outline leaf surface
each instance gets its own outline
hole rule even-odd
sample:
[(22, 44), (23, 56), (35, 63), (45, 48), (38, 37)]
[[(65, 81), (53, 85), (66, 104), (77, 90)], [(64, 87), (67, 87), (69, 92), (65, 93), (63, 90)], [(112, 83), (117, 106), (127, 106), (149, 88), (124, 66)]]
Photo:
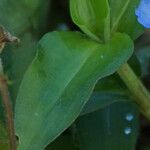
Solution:
[(16, 132), (20, 139), (19, 150), (42, 150), (47, 144), (51, 142), (67, 128), (68, 128), (77, 117), (90, 96), (96, 82), (100, 79), (113, 73), (132, 55), (133, 49), (133, 44), (131, 39), (125, 34), (118, 33), (106, 44), (100, 44), (94, 41), (90, 40), (83, 34), (70, 32), (53, 32), (45, 35), (38, 44), (38, 52), (35, 58), (25, 75), (22, 83), (19, 92), (16, 102), (15, 113)]
[[(126, 33), (132, 37), (132, 39), (135, 39), (140, 36), (142, 32), (143, 34), (143, 27), (138, 23), (137, 18), (135, 14), (135, 11), (140, 1), (141, 0), (108, 0), (109, 2), (110, 7), (111, 23), (111, 28), (112, 32), (117, 31), (121, 32)], [(134, 27), (134, 31), (133, 29)]]
[(139, 120), (138, 115), (139, 115), (138, 111), (136, 107), (133, 103), (129, 102), (117, 102), (102, 109), (90, 114), (79, 117), (75, 123), (74, 127), (75, 137), (75, 141), (77, 145), (80, 150), (131, 150), (135, 150), (136, 143), (138, 135), (139, 128), (138, 123)]
[(105, 33), (106, 23), (107, 25), (107, 20), (109, 16), (109, 6), (107, 0), (71, 0), (70, 3), (70, 9), (72, 18), (75, 24), (79, 26), (81, 30), (87, 34), (87, 35), (96, 40), (99, 40), (99, 38), (103, 39)]

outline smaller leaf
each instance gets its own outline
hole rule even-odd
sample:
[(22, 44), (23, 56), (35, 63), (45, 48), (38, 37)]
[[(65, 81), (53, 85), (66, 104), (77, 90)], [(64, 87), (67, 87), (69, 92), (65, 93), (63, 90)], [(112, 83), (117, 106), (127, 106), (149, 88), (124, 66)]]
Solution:
[(106, 25), (108, 16), (109, 16), (109, 6), (107, 0), (71, 0), (70, 3), (70, 9), (72, 18), (75, 24), (79, 26), (82, 31), (84, 32), (93, 39), (98, 40), (99, 42), (99, 38), (103, 39)]
[[(110, 7), (111, 13), (110, 11), (111, 17), (111, 28), (112, 32), (122, 32), (127, 34), (130, 35), (131, 38), (134, 39), (138, 38), (143, 32), (143, 27), (138, 23), (137, 18), (135, 14), (135, 10), (138, 5), (138, 4), (140, 0), (109, 0)], [(133, 29), (134, 27), (134, 31)]]

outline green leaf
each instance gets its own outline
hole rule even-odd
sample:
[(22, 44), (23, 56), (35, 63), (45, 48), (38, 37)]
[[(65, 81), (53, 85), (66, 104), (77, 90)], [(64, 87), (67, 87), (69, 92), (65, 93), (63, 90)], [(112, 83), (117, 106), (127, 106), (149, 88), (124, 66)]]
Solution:
[(44, 148), (47, 144), (51, 142), (65, 130), (76, 119), (89, 97), (97, 80), (113, 73), (130, 57), (133, 51), (133, 43), (127, 35), (118, 33), (106, 44), (100, 44), (87, 38), (83, 34), (70, 32), (53, 32), (45, 35), (39, 43), (38, 48), (38, 52), (36, 57), (26, 73), (22, 82), (16, 102), (15, 115), (16, 132), (20, 139), (20, 142), (18, 150), (39, 150)]
[(108, 23), (107, 20), (109, 16), (109, 6), (107, 0), (71, 0), (70, 3), (70, 9), (72, 18), (75, 24), (79, 26), (82, 31), (84, 32), (93, 39), (98, 40), (99, 42), (99, 38), (103, 39), (105, 30), (107, 30), (104, 28), (108, 27), (105, 25)]
[(99, 111), (97, 110), (104, 108), (109, 105), (119, 101), (129, 101), (129, 100), (125, 94), (122, 94), (118, 92), (107, 92), (109, 91), (105, 92), (100, 91), (98, 92), (99, 91), (95, 92), (95, 90), (92, 94), (92, 95), (87, 103), (83, 109), (80, 115), (85, 115), (91, 113), (95, 111)]
[(136, 140), (137, 140), (139, 128), (138, 123), (138, 113), (137, 109), (133, 103), (125, 102), (118, 102), (105, 108), (93, 113), (80, 117), (79, 118), (75, 123), (74, 128), (74, 135), (76, 144), (80, 150), (135, 150)]
[(98, 38), (102, 39), (103, 40), (108, 36), (109, 39), (109, 34), (113, 35), (115, 32), (119, 32), (126, 33), (131, 36), (132, 39), (136, 39), (140, 35), (143, 33), (144, 29), (138, 22), (135, 14), (135, 10), (138, 5), (139, 1), (140, 0), (71, 0), (70, 5), (71, 17), (75, 24), (80, 27), (80, 29), (93, 39), (98, 40)]
[[(90, 98), (86, 105), (84, 107), (80, 115), (83, 115), (94, 112), (116, 102), (121, 101), (131, 101), (132, 97), (131, 97), (132, 95), (131, 94), (117, 73), (114, 74), (103, 79), (98, 81)], [(134, 70), (139, 77), (141, 77), (141, 73), (139, 61), (138, 61), (136, 56), (134, 55), (133, 55), (128, 62)]]
[(111, 21), (111, 28), (112, 32), (118, 31), (121, 32), (126, 33), (132, 37), (132, 39), (136, 39), (142, 32), (143, 34), (143, 27), (138, 23), (137, 18), (135, 14), (135, 10), (138, 5), (138, 4), (140, 0), (109, 0), (110, 7)]
[(103, 108), (109, 105), (119, 101), (130, 101), (127, 89), (124, 84), (120, 78), (117, 73), (116, 73), (112, 75), (107, 77), (102, 80), (99, 80), (95, 87), (95, 88), (89, 100), (85, 106), (84, 107), (80, 115), (83, 115), (94, 112), (94, 111), (98, 111), (98, 110)]
[(18, 1), (14, 0), (1, 0), (0, 7), (0, 13), (1, 11), (0, 18), (0, 25), (3, 25), (5, 27), (13, 34), (15, 33), (16, 36), (16, 34), (18, 35), (22, 33), (30, 27), (29, 15), (27, 10), (24, 10), (22, 6), (20, 5)]
[(46, 30), (44, 29), (47, 28), (47, 21), (49, 18), (47, 17), (49, 12), (49, 8), (51, 0), (35, 0), (37, 1), (33, 0), (20, 0), (19, 2), (22, 7), (23, 5), (23, 10), (26, 11), (26, 14), (29, 14), (30, 23), (33, 27), (35, 31), (36, 29), (36, 33), (40, 33), (44, 34), (41, 32)]
[(46, 1), (38, 0), (19, 0), (21, 1), (15, 0), (1, 0), (0, 7), (0, 13), (1, 11), (0, 18), (0, 25), (2, 25), (7, 29), (13, 34), (17, 36), (21, 36), (29, 31), (31, 34), (31, 32), (35, 34), (36, 36), (42, 32), (47, 26), (46, 22), (47, 20), (46, 15), (47, 17), (48, 9), (48, 8), (50, 0), (44, 0)]
[(78, 150), (75, 146), (73, 141), (72, 132), (71, 133), (70, 129), (69, 129), (62, 134), (53, 142), (45, 149), (47, 150)]

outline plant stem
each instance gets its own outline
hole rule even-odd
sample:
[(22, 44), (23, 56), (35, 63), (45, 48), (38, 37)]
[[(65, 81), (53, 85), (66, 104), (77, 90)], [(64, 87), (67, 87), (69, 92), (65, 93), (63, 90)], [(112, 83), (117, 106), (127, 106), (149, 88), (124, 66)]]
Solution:
[(14, 129), (13, 114), (11, 103), (8, 89), (7, 85), (7, 81), (4, 74), (3, 73), (3, 69), (2, 64), (0, 59), (0, 90), (2, 98), (2, 100), (6, 114), (8, 133), (10, 145), (10, 149), (12, 150), (16, 150), (17, 149), (16, 146), (16, 139)]
[(129, 65), (127, 63), (123, 65), (118, 71), (118, 73), (128, 88), (134, 96), (135, 97), (134, 100), (139, 107), (142, 113), (149, 119), (150, 119), (150, 94), (143, 84), (142, 83), (135, 74)]

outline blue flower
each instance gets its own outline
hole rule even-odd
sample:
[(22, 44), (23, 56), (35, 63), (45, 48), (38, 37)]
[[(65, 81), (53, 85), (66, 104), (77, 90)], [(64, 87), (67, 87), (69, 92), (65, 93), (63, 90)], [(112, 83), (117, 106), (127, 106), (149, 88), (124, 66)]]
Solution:
[(136, 14), (138, 18), (138, 22), (144, 26), (146, 28), (150, 28), (150, 0), (141, 0), (140, 4), (136, 10), (135, 13)]

